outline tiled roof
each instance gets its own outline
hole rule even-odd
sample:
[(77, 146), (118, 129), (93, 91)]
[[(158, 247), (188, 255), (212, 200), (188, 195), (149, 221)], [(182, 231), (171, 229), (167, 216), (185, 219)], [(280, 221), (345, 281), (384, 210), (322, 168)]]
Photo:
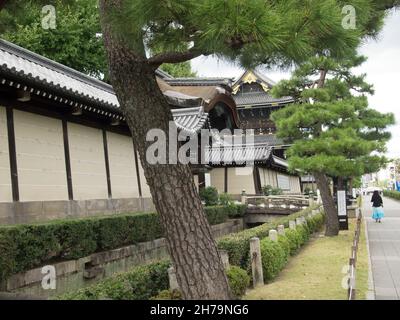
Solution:
[(21, 78), (31, 81), (38, 85), (44, 85), (49, 88), (71, 94), (76, 97), (86, 98), (98, 103), (106, 105), (110, 107), (118, 107), (118, 101), (111, 86), (101, 81), (88, 76), (61, 64), (29, 51), (6, 41), (0, 39), (0, 71)]
[(224, 163), (234, 163), (241, 164), (258, 161), (263, 161), (268, 160), (271, 154), (272, 148), (268, 146), (264, 145), (241, 145), (237, 146), (212, 147), (205, 150), (205, 159), (206, 163), (212, 164), (216, 165)]
[(208, 113), (206, 113), (202, 107), (193, 107), (195, 108), (173, 109), (171, 110), (175, 123), (179, 129), (183, 131), (188, 134), (192, 134), (197, 132), (202, 129), (205, 125), (207, 121), (208, 117)]
[[(67, 93), (77, 98), (85, 98), (95, 103), (118, 110), (119, 104), (116, 96), (113, 90), (112, 86), (51, 60), (22, 48), (6, 41), (0, 39), (0, 73), (17, 77), (23, 81), (28, 81), (32, 82), (36, 85), (42, 85), (50, 89)], [(195, 132), (203, 127), (208, 117), (208, 113), (204, 112), (203, 103), (203, 99), (178, 92), (169, 90), (163, 92), (170, 105), (178, 107), (186, 107), (181, 109), (171, 109), (173, 116), (178, 128), (187, 132)], [(163, 77), (168, 78), (168, 74), (160, 71)]]
[(242, 93), (240, 92), (233, 96), (233, 97), (238, 107), (245, 106), (258, 106), (262, 105), (271, 106), (274, 104), (285, 104), (290, 103), (294, 101), (292, 97), (273, 98), (271, 95), (266, 92), (256, 92)]
[(228, 78), (206, 77), (203, 77), (199, 78), (172, 78), (168, 79), (168, 78), (164, 79), (169, 85), (174, 86), (218, 86), (218, 85), (230, 87), (233, 81), (233, 80)]

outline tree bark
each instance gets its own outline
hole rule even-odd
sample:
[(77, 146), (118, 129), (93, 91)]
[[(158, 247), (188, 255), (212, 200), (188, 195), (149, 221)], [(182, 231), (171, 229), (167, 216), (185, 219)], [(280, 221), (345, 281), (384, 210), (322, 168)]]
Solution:
[[(140, 155), (140, 160), (156, 209), (160, 216), (172, 261), (176, 270), (176, 275), (184, 299), (228, 299), (232, 297), (222, 262), (194, 182), (190, 167), (182, 164), (149, 164), (146, 160), (146, 150), (150, 143), (145, 140), (148, 130), (155, 128), (163, 130), (168, 138), (169, 122), (173, 119), (167, 102), (158, 86), (155, 75), (155, 67), (149, 64), (144, 51), (127, 45), (121, 38), (119, 34), (113, 32), (106, 16), (111, 9), (118, 9), (122, 0), (100, 0), (100, 13), (104, 40), (107, 53), (111, 80), (122, 110), (133, 137), (135, 145)], [(140, 47), (141, 39), (131, 39)]]
[(316, 181), (318, 188), (320, 191), (324, 209), (326, 216), (326, 227), (325, 236), (337, 236), (339, 233), (339, 222), (335, 203), (330, 190), (329, 186), (329, 182), (327, 177), (324, 173), (318, 172), (314, 172), (313, 175)]
[[(317, 186), (320, 191), (324, 209), (326, 216), (326, 227), (325, 236), (337, 236), (339, 233), (339, 223), (336, 206), (329, 186), (329, 181), (325, 173), (318, 172), (314, 172), (313, 174), (317, 184)], [(328, 71), (321, 68), (320, 72), (320, 76), (317, 82), (317, 88), (323, 88), (325, 84), (326, 78)]]

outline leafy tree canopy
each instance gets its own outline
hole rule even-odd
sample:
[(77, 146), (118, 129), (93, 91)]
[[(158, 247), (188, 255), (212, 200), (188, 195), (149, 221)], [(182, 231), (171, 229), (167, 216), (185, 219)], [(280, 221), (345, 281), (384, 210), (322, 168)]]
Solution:
[[(9, 1), (4, 9), (0, 14), (0, 20), (2, 23), (0, 26), (1, 37), (20, 46), (87, 74), (100, 78), (104, 78), (107, 74), (107, 66), (103, 41), (100, 34), (101, 30), (97, 5), (97, 0), (60, 1), (62, 0), (45, 1), (32, 1)], [(53, 4), (56, 10), (56, 29), (46, 29), (42, 28), (42, 5)]]

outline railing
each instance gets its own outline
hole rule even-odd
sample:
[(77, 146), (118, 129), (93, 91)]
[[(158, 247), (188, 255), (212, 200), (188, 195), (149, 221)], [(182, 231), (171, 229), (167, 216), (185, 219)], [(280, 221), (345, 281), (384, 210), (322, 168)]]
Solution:
[(356, 275), (357, 255), (358, 249), (360, 236), (361, 232), (361, 228), (362, 218), (361, 212), (360, 210), (357, 219), (356, 228), (353, 242), (351, 250), (351, 256), (349, 260), (349, 267), (348, 290), (348, 300), (355, 300), (356, 298)]
[(302, 195), (273, 195), (269, 196), (242, 196), (242, 203), (247, 204), (250, 208), (255, 207), (269, 209), (280, 209), (278, 210), (287, 209), (292, 210), (303, 209), (309, 206), (313, 203), (314, 200)]

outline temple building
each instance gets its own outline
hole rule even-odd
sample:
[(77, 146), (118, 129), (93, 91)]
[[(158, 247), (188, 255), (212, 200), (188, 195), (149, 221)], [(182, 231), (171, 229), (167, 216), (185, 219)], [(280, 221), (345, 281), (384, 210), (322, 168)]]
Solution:
[[(0, 224), (21, 223), (68, 217), (76, 217), (134, 211), (154, 210), (150, 192), (130, 133), (112, 87), (105, 83), (3, 40), (0, 40)], [(225, 163), (217, 160), (216, 153), (221, 152), (221, 145), (215, 144), (207, 151), (209, 163), (192, 166), (195, 181), (200, 188), (212, 185), (217, 187), (219, 191), (238, 196), (244, 190), (250, 194), (260, 193), (264, 185), (280, 186), (286, 193), (300, 193), (299, 177), (288, 173), (284, 153), (285, 146), (275, 136), (260, 113), (284, 105), (284, 100), (261, 104), (248, 98), (245, 105), (239, 97), (252, 94), (249, 85), (256, 90), (256, 84), (262, 88), (255, 96), (259, 97), (267, 93), (272, 84), (253, 72), (248, 72), (234, 83), (228, 79), (206, 78), (176, 79), (161, 71), (157, 71), (158, 84), (170, 106), (177, 129), (196, 135), (202, 128), (227, 129), (233, 130), (253, 127), (258, 130), (253, 146), (239, 145), (227, 146), (233, 150), (253, 148), (257, 150), (253, 159), (246, 164)], [(251, 114), (251, 110), (259, 112)]]
[(232, 92), (237, 108), (238, 115), (243, 129), (254, 129), (257, 134), (271, 134), (275, 133), (276, 129), (274, 124), (270, 118), (271, 113), (289, 104), (294, 102), (292, 97), (273, 98), (269, 93), (275, 82), (255, 70), (247, 70), (232, 84)]

